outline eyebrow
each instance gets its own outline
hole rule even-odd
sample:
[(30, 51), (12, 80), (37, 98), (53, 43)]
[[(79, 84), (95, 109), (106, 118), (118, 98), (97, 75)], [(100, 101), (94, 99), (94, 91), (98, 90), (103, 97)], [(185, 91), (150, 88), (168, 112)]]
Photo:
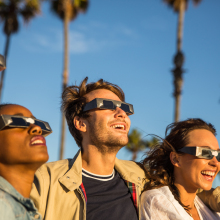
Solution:
[[(25, 116), (21, 113), (15, 113), (14, 116), (20, 116), (27, 117)], [(37, 118), (32, 115), (30, 117), (31, 118), (35, 119)]]

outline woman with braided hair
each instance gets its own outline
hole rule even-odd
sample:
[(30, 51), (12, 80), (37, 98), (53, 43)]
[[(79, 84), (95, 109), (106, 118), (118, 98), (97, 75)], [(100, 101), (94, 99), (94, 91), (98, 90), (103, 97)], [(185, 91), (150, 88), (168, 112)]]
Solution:
[(213, 125), (200, 119), (189, 119), (184, 121), (173, 123), (168, 126), (165, 133), (165, 139), (149, 152), (147, 157), (141, 162), (141, 166), (145, 171), (146, 179), (150, 180), (145, 185), (141, 198), (141, 220), (169, 220), (200, 220), (204, 219), (211, 220), (220, 219), (219, 213), (214, 212), (205, 205), (196, 194), (198, 189), (209, 190), (211, 189), (213, 181), (220, 169), (220, 154), (218, 142), (216, 138), (216, 131)]

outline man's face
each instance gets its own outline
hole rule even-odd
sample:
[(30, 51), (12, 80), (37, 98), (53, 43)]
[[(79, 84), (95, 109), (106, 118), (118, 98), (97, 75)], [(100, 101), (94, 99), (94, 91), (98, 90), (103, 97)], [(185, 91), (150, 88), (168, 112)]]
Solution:
[[(87, 130), (82, 140), (87, 142), (85, 143), (91, 144), (97, 147), (99, 151), (104, 152), (102, 153), (109, 152), (117, 152), (121, 147), (125, 146), (128, 142), (128, 134), (130, 127), (130, 120), (126, 113), (121, 109), (117, 107), (115, 110), (111, 110), (105, 109), (106, 110), (96, 109), (89, 111), (90, 117), (85, 120)], [(118, 96), (114, 93), (108, 90), (102, 89), (92, 91), (85, 96), (88, 102), (96, 98), (103, 98), (121, 101)]]
[[(37, 167), (37, 168), (48, 160), (49, 157), (47, 151), (46, 141), (42, 135), (42, 131), (40, 127), (34, 124), (30, 124), (30, 126), (25, 128), (18, 128), (20, 127), (12, 128), (7, 127), (0, 131), (0, 143), (1, 141), (0, 150), (0, 165), (22, 165), (20, 164), (26, 165), (31, 164)], [(16, 105), (9, 105), (4, 107), (0, 110), (0, 114), (22, 116), (33, 118), (35, 118), (29, 110), (22, 106)]]

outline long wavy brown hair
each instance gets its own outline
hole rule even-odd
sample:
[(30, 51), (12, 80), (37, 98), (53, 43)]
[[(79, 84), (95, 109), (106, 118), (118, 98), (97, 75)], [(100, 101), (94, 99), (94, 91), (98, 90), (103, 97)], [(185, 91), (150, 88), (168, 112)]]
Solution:
[(168, 186), (177, 201), (188, 211), (188, 207), (183, 205), (180, 199), (179, 189), (175, 186), (174, 167), (170, 160), (170, 152), (176, 152), (183, 155), (183, 153), (178, 151), (189, 143), (188, 136), (189, 132), (193, 130), (200, 129), (205, 129), (211, 132), (216, 136), (216, 131), (213, 125), (202, 120), (203, 119), (196, 118), (194, 119), (190, 119), (183, 121), (173, 123), (167, 126), (165, 133), (165, 139), (159, 138), (162, 140), (153, 148), (147, 153), (147, 157), (142, 161), (139, 164), (145, 172), (146, 178), (146, 183), (143, 191), (147, 191), (147, 190), (159, 188), (164, 186)]

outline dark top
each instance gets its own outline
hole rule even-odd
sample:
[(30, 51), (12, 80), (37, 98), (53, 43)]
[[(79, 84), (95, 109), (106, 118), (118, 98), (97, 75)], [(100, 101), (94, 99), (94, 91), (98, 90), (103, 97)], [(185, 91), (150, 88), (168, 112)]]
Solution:
[(116, 170), (110, 175), (104, 176), (92, 174), (88, 172), (83, 169), (83, 173), (82, 180), (86, 192), (87, 198), (87, 206), (86, 219), (89, 220), (138, 220), (136, 209), (133, 202), (131, 194), (127, 186), (124, 181)]

